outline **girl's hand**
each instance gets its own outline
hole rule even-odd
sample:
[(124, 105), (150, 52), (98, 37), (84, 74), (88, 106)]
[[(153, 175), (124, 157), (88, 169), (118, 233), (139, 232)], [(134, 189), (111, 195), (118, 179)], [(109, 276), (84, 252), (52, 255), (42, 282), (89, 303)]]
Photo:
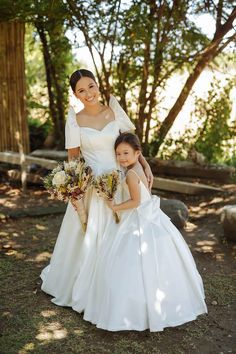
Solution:
[(147, 178), (148, 183), (148, 187), (150, 191), (151, 191), (151, 190), (153, 183), (153, 175), (151, 169), (149, 165), (147, 165), (144, 169), (145, 174)]

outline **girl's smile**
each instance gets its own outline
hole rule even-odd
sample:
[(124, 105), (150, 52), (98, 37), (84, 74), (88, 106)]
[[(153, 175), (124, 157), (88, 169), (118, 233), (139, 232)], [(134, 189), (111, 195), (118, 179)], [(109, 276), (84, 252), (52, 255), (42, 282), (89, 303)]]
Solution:
[(116, 149), (116, 154), (117, 162), (123, 167), (130, 168), (138, 162), (139, 154), (140, 156), (140, 151), (137, 151), (133, 149), (130, 145), (124, 142), (123, 142), (119, 144)]

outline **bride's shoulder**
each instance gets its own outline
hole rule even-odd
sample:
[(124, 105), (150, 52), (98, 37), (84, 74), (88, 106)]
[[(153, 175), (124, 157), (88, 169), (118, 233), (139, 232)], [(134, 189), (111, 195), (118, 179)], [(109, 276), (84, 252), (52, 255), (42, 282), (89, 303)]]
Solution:
[(78, 124), (79, 125), (83, 124), (83, 122), (85, 118), (85, 116), (84, 109), (80, 110), (80, 111), (76, 113), (76, 120)]

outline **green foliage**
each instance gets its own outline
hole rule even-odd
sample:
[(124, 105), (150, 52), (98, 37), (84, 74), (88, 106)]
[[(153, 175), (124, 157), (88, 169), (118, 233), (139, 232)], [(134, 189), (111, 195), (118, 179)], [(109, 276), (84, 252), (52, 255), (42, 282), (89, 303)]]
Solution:
[[(165, 140), (165, 143), (159, 153), (159, 157), (180, 160), (186, 159), (190, 149), (194, 147), (197, 151), (201, 153), (206, 157), (208, 162), (215, 163), (222, 163), (236, 166), (236, 154), (235, 150), (236, 140), (236, 121), (231, 119), (232, 103), (230, 98), (230, 94), (233, 86), (233, 81), (229, 79), (224, 87), (215, 78), (211, 84), (211, 88), (208, 93), (206, 98), (195, 98), (195, 108), (187, 128), (182, 136), (177, 139), (170, 137)], [(155, 143), (155, 136), (150, 145), (150, 153), (152, 147)]]
[[(193, 22), (192, 22), (187, 14), (191, 9), (189, 2), (185, 1), (180, 1), (178, 6), (174, 6), (169, 2), (165, 2), (161, 8), (150, 6), (150, 1), (140, 1), (132, 2), (130, 7), (123, 11), (123, 15), (121, 19), (121, 27), (118, 40), (118, 43), (121, 49), (118, 55), (123, 57), (123, 61), (127, 65), (125, 78), (127, 87), (137, 89), (137, 86), (141, 84), (144, 59), (148, 60), (148, 83), (152, 85), (154, 76), (156, 75), (160, 86), (164, 87), (168, 78), (176, 67), (177, 70), (192, 66), (194, 62), (192, 59), (197, 51), (202, 49), (209, 41), (206, 36), (202, 34)], [(147, 58), (147, 49), (150, 45), (150, 56)], [(119, 80), (120, 70), (116, 79)]]
[[(46, 84), (46, 78), (39, 38), (34, 28), (31, 29), (35, 42), (31, 60), (27, 63), (28, 97), (28, 108), (30, 115), (44, 121), (50, 121), (57, 139), (63, 147), (61, 131), (64, 131), (64, 112), (67, 104), (68, 84), (68, 77), (77, 65), (71, 53), (71, 44), (66, 36), (68, 27), (75, 32), (74, 46), (79, 47), (87, 45), (92, 56), (97, 51), (101, 64), (94, 58), (98, 80), (103, 98), (112, 91), (120, 97), (123, 105), (132, 119), (137, 122), (138, 133), (141, 138), (149, 136), (149, 126), (147, 122), (149, 118), (157, 124), (153, 130), (157, 139), (160, 126), (157, 121), (157, 113), (161, 106), (160, 91), (164, 92), (169, 78), (177, 73), (192, 69), (209, 43), (210, 39), (197, 26), (194, 20), (200, 15), (206, 13), (216, 20), (218, 7), (222, 5), (222, 14), (221, 23), (224, 24), (233, 8), (233, 1), (223, 1), (216, 4), (212, 2), (183, 0), (176, 2), (170, 1), (158, 2), (146, 0), (138, 0), (127, 2), (118, 0), (104, 1), (78, 0), (62, 1), (38, 1), (22, 0), (21, 2), (6, 0), (1, 0), (0, 5), (1, 17), (5, 20), (21, 20), (34, 25), (44, 33), (49, 50), (50, 59), (46, 65), (47, 70), (50, 66), (52, 87), (49, 100)], [(77, 43), (77, 31), (84, 33), (85, 43)], [(214, 67), (222, 64), (220, 59), (213, 62)], [(150, 154), (154, 149), (155, 139), (150, 145)], [(126, 104), (127, 92), (132, 100)], [(112, 89), (109, 81), (112, 76)], [(145, 148), (148, 143), (146, 137)], [(215, 160), (213, 156), (208, 158)]]
[(211, 89), (208, 93), (207, 99), (202, 99), (200, 98), (196, 100), (195, 116), (199, 120), (204, 116), (204, 121), (202, 126), (199, 130), (195, 142), (195, 148), (206, 156), (207, 160), (213, 162), (221, 162), (225, 160), (230, 153), (230, 149), (233, 148), (233, 140), (236, 135), (236, 122), (230, 122), (230, 116), (232, 108), (232, 104), (230, 100), (230, 92), (232, 88), (232, 81), (229, 81), (227, 85), (222, 89), (219, 83), (216, 80), (211, 83)]

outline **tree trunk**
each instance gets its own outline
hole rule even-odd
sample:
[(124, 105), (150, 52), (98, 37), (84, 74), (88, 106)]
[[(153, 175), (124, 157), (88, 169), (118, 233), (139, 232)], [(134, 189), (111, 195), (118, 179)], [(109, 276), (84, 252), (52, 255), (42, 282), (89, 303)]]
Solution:
[(17, 152), (20, 150), (19, 149), (25, 153), (29, 153), (29, 136), (27, 120), (26, 103), (25, 99), (26, 95), (25, 70), (24, 53), (24, 43), (25, 25), (21, 22), (0, 22), (0, 86), (0, 123), (1, 127), (0, 132), (0, 151), (9, 150)]
[(49, 100), (49, 105), (53, 123), (54, 129), (54, 138), (57, 143), (57, 147), (61, 148), (64, 147), (64, 114), (62, 105), (63, 101), (62, 94), (56, 80), (56, 76), (55, 69), (52, 62), (49, 45), (45, 31), (43, 26), (38, 22), (35, 24), (40, 37), (41, 43), (42, 43), (44, 60), (46, 73), (47, 84)]

